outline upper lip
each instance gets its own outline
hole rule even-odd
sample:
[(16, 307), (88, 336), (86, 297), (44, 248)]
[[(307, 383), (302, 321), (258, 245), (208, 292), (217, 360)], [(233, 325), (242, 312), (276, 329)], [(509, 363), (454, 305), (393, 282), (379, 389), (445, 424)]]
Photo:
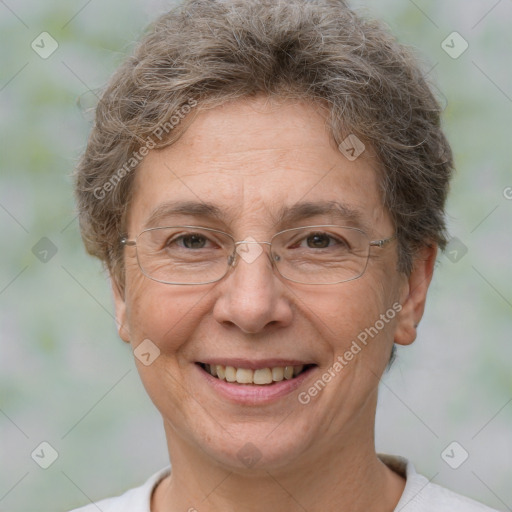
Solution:
[(265, 368), (282, 367), (291, 366), (310, 365), (315, 363), (308, 361), (293, 359), (264, 359), (260, 360), (239, 358), (209, 358), (204, 360), (198, 361), (199, 363), (213, 365), (232, 366), (230, 367), (249, 369), (255, 370)]

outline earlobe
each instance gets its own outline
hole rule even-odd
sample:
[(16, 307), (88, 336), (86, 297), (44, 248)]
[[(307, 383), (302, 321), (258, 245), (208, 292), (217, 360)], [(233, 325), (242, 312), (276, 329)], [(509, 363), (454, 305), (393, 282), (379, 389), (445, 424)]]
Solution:
[(129, 328), (127, 323), (126, 306), (124, 294), (119, 284), (115, 278), (110, 274), (110, 280), (113, 296), (115, 309), (116, 325), (120, 338), (124, 341), (128, 343), (130, 342), (130, 337)]
[(415, 258), (413, 268), (411, 274), (404, 281), (401, 296), (401, 301), (402, 309), (399, 314), (396, 328), (394, 338), (395, 343), (402, 345), (410, 345), (416, 338), (416, 329), (423, 315), (424, 311), (427, 293), (432, 278), (437, 252), (437, 245), (433, 244), (431, 246), (423, 248)]

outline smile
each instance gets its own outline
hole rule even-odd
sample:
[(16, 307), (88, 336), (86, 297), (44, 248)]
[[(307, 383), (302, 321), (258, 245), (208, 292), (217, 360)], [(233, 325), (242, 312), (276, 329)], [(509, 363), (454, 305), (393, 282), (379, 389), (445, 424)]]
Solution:
[(313, 366), (312, 364), (302, 365), (275, 366), (255, 369), (245, 368), (215, 364), (198, 363), (201, 368), (212, 376), (220, 380), (231, 383), (255, 385), (268, 385), (285, 380), (292, 380)]

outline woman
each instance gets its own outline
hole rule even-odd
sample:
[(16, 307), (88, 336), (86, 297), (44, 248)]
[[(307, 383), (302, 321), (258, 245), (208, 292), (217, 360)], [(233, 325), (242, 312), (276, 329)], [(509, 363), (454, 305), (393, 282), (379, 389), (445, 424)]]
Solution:
[(360, 18), (341, 0), (271, 2), (267, 0), (190, 0), (156, 21), (133, 54), (114, 75), (97, 108), (95, 126), (76, 175), (81, 230), (87, 250), (104, 262), (111, 276), (120, 337), (131, 345), (143, 384), (163, 418), (171, 465), (122, 496), (92, 504), (78, 510), (139, 511), (317, 510), (383, 511), (483, 511), (491, 509), (428, 482), (406, 459), (375, 453), (374, 428), (379, 379), (392, 359), (395, 344), (412, 344), (423, 312), (438, 248), (446, 246), (444, 205), (453, 165), (450, 148), (440, 128), (440, 109), (409, 51), (398, 44), (379, 23)]

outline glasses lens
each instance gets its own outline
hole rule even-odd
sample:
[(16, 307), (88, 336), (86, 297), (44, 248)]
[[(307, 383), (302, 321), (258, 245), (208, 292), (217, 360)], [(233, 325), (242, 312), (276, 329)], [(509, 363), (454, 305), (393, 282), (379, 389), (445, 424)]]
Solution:
[(313, 226), (287, 230), (275, 236), (272, 241), (272, 255), (277, 269), (282, 276), (293, 281), (306, 284), (333, 284), (356, 279), (364, 273), (367, 264), (369, 252), (369, 239), (365, 233), (359, 229), (333, 226)]
[(137, 238), (137, 257), (141, 270), (147, 277), (160, 282), (172, 284), (203, 284), (220, 280), (228, 270), (228, 258), (233, 253), (234, 247), (233, 240), (226, 234), (216, 230), (189, 226), (178, 226), (176, 227), (154, 228), (143, 231)]

